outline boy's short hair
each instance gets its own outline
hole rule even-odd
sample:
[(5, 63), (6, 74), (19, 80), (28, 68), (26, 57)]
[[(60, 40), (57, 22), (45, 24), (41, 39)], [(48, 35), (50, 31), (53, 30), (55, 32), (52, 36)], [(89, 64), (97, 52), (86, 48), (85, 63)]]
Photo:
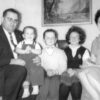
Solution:
[(45, 37), (46, 33), (51, 32), (53, 32), (55, 36), (55, 38), (59, 39), (58, 38), (58, 34), (56, 30), (52, 29), (48, 29), (44, 31), (43, 35), (43, 39), (45, 39)]
[(23, 33), (24, 35), (25, 30), (29, 28), (33, 30), (34, 31), (35, 39), (33, 40), (36, 40), (37, 36), (37, 29), (35, 27), (31, 26), (26, 26), (25, 28), (24, 26)]

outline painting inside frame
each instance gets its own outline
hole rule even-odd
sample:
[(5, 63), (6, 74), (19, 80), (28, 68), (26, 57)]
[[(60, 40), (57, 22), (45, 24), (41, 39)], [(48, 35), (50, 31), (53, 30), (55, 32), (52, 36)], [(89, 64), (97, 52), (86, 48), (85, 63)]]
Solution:
[(78, 24), (87, 23), (91, 23), (91, 10), (92, 0), (43, 0), (43, 25), (55, 25), (70, 24)]

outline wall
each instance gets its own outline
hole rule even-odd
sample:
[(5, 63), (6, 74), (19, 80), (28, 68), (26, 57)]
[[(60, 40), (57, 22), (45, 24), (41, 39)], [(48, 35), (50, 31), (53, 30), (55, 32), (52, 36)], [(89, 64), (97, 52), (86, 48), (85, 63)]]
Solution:
[[(17, 9), (21, 12), (23, 16), (22, 17), (22, 22), (20, 26), (21, 31), (22, 30), (24, 26), (28, 25), (32, 25), (35, 26), (38, 30), (38, 41), (42, 43), (44, 45), (43, 43), (42, 36), (44, 30), (48, 28), (52, 28), (56, 29), (59, 33), (59, 39), (64, 39), (65, 37), (65, 35), (67, 31), (71, 25), (61, 26), (44, 27), (43, 28), (41, 24), (42, 22), (42, 8), (41, 10), (42, 6), (42, 0), (0, 0), (0, 18), (2, 15), (2, 11), (7, 8), (12, 7)], [(92, 20), (93, 20), (92, 24), (85, 24), (81, 25), (83, 24), (79, 25), (79, 26), (85, 29), (87, 34), (87, 38), (85, 44), (84, 44), (86, 47), (90, 49), (91, 48), (91, 44), (93, 40), (98, 34), (99, 33), (96, 26), (94, 22), (94, 15), (97, 10), (98, 9), (100, 8), (100, 4), (99, 2), (98, 4), (99, 0), (92, 0)]]
[[(56, 29), (59, 33), (59, 39), (64, 39), (65, 37), (65, 35), (67, 31), (71, 25), (61, 26), (46, 27), (42, 27), (41, 25), (42, 19), (42, 8), (41, 10), (42, 6), (42, 0), (0, 0), (0, 19), (1, 21), (2, 11), (5, 9), (11, 7), (18, 9), (22, 14), (23, 15), (22, 18), (22, 22), (20, 26), (21, 31), (22, 30), (24, 26), (28, 25), (32, 25), (36, 27), (38, 30), (38, 41), (42, 43), (44, 45), (42, 38), (43, 31), (48, 28), (52, 28)], [(98, 3), (100, 0), (92, 0), (92, 24), (87, 24), (81, 25), (83, 24), (79, 25), (79, 26), (85, 29), (87, 34), (87, 38), (85, 43), (84, 45), (88, 48), (90, 49), (91, 48), (91, 44), (93, 40), (99, 33), (99, 32), (94, 22), (94, 15), (98, 8), (99, 10), (100, 6), (100, 3)]]

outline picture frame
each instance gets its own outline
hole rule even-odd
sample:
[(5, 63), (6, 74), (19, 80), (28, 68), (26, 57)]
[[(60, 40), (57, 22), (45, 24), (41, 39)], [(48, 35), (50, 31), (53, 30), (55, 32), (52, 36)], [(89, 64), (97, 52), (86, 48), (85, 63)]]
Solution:
[(92, 23), (92, 0), (42, 0), (42, 24), (43, 26), (58, 25), (74, 24), (81, 24), (88, 23)]

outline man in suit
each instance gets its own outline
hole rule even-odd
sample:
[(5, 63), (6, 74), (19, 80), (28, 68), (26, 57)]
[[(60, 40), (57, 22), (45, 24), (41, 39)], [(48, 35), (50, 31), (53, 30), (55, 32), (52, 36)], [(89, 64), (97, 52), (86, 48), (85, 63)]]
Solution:
[[(25, 66), (25, 62), (22, 60), (17, 58), (17, 54), (15, 52), (15, 45), (17, 45), (17, 44), (22, 38), (20, 32), (19, 33), (16, 29), (18, 25), (20, 20), (19, 17), (20, 19), (20, 14), (17, 10), (10, 8), (11, 9), (6, 9), (3, 13), (1, 26), (0, 27), (0, 100), (17, 100), (17, 97), (20, 90), (20, 88), (22, 84), (26, 77), (26, 70), (24, 66)], [(11, 41), (11, 37), (12, 35), (12, 39)], [(13, 44), (12, 42), (13, 39)]]

